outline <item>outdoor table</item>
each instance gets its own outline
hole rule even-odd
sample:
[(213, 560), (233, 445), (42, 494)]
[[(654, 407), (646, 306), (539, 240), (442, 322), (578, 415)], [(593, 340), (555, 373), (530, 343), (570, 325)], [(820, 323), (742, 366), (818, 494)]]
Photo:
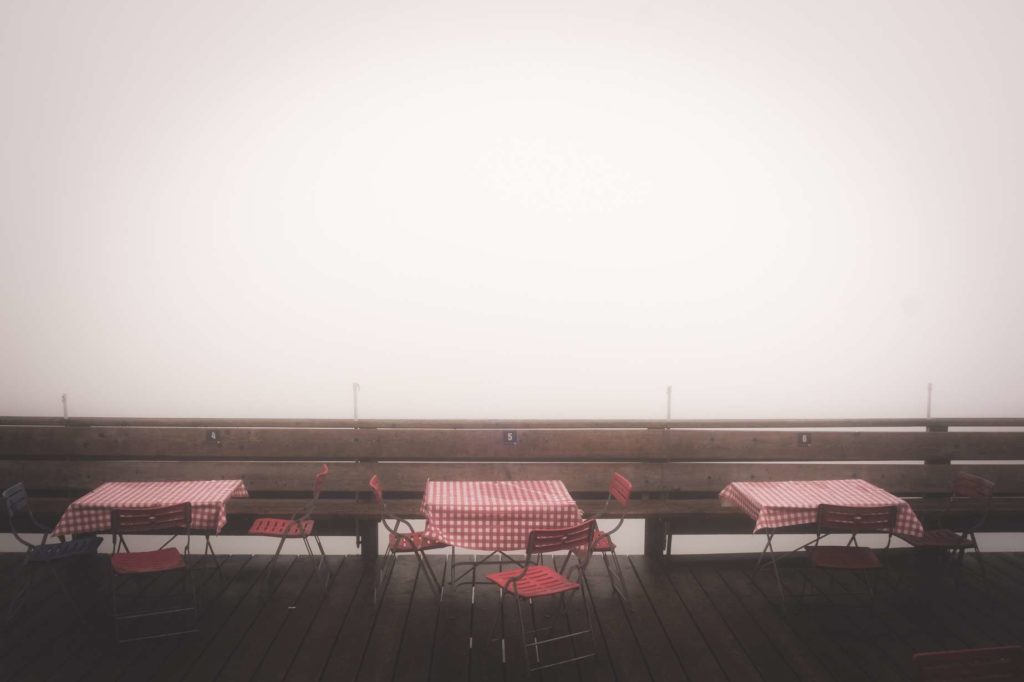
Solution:
[[(226, 503), (231, 497), (247, 497), (248, 493), (241, 479), (227, 480), (132, 482), (107, 482), (72, 503), (62, 515), (53, 533), (57, 535), (68, 535), (105, 532), (111, 530), (111, 509), (160, 507), (188, 502), (192, 505), (192, 529), (204, 532), (206, 544), (204, 556), (208, 553), (216, 560), (210, 541), (210, 534), (218, 534), (227, 522)], [(122, 537), (121, 544), (127, 548)], [(115, 540), (114, 552), (118, 548)]]
[[(505, 552), (526, 549), (529, 531), (540, 528), (562, 528), (579, 524), (581, 517), (580, 509), (561, 480), (542, 480), (538, 481), (427, 481), (421, 509), (427, 521), (425, 536), (459, 547), (489, 552), (482, 561), (462, 563), (473, 566), (464, 576), (481, 564), (492, 563), (491, 559), (496, 553), (510, 561), (515, 561)], [(448, 581), (454, 583), (451, 572)]]
[[(865, 481), (858, 479), (837, 480), (760, 482), (756, 481), (731, 483), (718, 494), (723, 505), (740, 507), (755, 523), (754, 532), (764, 531), (767, 541), (755, 566), (754, 573), (769, 563), (773, 568), (780, 593), (785, 597), (777, 567), (778, 560), (772, 542), (777, 529), (816, 523), (818, 505), (825, 504), (859, 507), (872, 507), (897, 506), (897, 515), (894, 533), (922, 536), (924, 528), (907, 501)], [(782, 556), (787, 556), (809, 545), (811, 541)]]

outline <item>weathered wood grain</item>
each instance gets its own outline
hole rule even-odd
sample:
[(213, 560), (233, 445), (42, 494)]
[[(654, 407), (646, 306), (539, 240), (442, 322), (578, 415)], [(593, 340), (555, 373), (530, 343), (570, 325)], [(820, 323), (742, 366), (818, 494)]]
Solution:
[(1024, 432), (817, 431), (809, 433), (809, 444), (801, 444), (799, 431), (640, 429), (541, 429), (517, 431), (517, 442), (509, 445), (501, 429), (375, 429), (200, 427), (84, 427), (0, 426), (0, 459), (117, 459), (122, 458), (192, 460), (231, 459), (300, 461), (322, 459), (357, 461), (770, 461), (1015, 460), (1024, 452)]

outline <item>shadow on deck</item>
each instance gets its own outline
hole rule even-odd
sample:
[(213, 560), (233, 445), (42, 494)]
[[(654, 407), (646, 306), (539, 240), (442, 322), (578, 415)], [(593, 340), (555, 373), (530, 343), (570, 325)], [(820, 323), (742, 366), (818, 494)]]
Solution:
[[(488, 640), (497, 609), (496, 591), (488, 588), (454, 590), (440, 609), (412, 560), (400, 560), (378, 612), (372, 599), (373, 564), (358, 557), (331, 557), (335, 578), (326, 593), (309, 560), (281, 557), (267, 589), (261, 588), (268, 556), (231, 556), (220, 573), (206, 568), (193, 572), (200, 586), (201, 632), (177, 638), (120, 645), (113, 644), (106, 592), (80, 585), (75, 587), (93, 625), (82, 627), (57, 588), (40, 577), (26, 615), (3, 629), (0, 639), (0, 680), (442, 680), (527, 680), (511, 609), (505, 610), (511, 662), (502, 667), (498, 645)], [(829, 587), (831, 596), (780, 609), (774, 579), (764, 571), (755, 583), (749, 579), (750, 557), (623, 558), (634, 610), (626, 609), (612, 593), (604, 567), (598, 560), (590, 572), (596, 612), (598, 660), (532, 676), (543, 680), (852, 680), (910, 680), (913, 652), (1022, 642), (1024, 629), (1024, 554), (986, 554), (987, 585), (969, 559), (960, 587), (923, 577), (908, 553), (896, 554), (894, 566), (907, 568), (900, 588), (881, 590), (871, 608), (850, 602), (855, 585), (845, 582), (831, 585), (810, 575), (812, 586)], [(5, 605), (18, 583), (19, 555), (0, 555), (0, 604)], [(804, 579), (804, 564), (797, 560), (787, 566), (783, 576), (797, 590)], [(98, 581), (104, 580), (105, 556), (92, 567)], [(147, 589), (158, 592), (169, 586), (156, 580)], [(578, 598), (569, 619), (581, 619)]]

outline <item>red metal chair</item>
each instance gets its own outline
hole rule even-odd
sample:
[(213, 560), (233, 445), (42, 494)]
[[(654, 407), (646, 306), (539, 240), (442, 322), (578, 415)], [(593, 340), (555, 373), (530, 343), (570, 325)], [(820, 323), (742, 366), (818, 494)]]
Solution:
[[(829, 572), (838, 571), (857, 573), (874, 573), (874, 579), (870, 585), (872, 597), (877, 587), (877, 577), (885, 567), (876, 552), (871, 548), (857, 546), (857, 535), (863, 533), (884, 533), (888, 535), (885, 550), (890, 547), (898, 509), (895, 505), (882, 507), (855, 507), (823, 504), (818, 506), (816, 519), (817, 531), (813, 545), (804, 547), (813, 567)], [(846, 546), (820, 545), (821, 540), (832, 534), (849, 534), (850, 538)]]
[(970, 549), (982, 572), (983, 576), (987, 577), (975, 533), (985, 522), (990, 511), (995, 484), (990, 480), (964, 472), (960, 472), (954, 477), (952, 493), (939, 517), (939, 528), (925, 531), (923, 536), (896, 534), (897, 537), (918, 550), (942, 553), (943, 557), (956, 556), (957, 576), (958, 581), (966, 550)]
[(913, 655), (914, 677), (915, 682), (975, 682), (988, 681), (995, 682), (1000, 680), (1020, 682), (1024, 679), (1024, 651), (1020, 645), (920, 653)]
[(264, 574), (265, 580), (269, 581), (270, 572), (280, 553), (286, 540), (291, 539), (302, 539), (310, 558), (316, 558), (308, 539), (311, 537), (315, 540), (321, 556), (316, 566), (318, 573), (322, 565), (327, 566), (327, 574), (325, 578), (325, 586), (330, 582), (331, 574), (326, 555), (320, 539), (314, 532), (314, 520), (311, 518), (323, 488), (324, 480), (330, 472), (326, 462), (314, 478), (312, 497), (304, 506), (287, 519), (267, 517), (255, 519), (247, 534), (254, 536), (261, 536), (278, 538), (279, 542), (273, 557)]
[[(532, 672), (596, 656), (596, 643), (594, 639), (585, 573), (595, 535), (596, 521), (591, 519), (576, 526), (560, 529), (540, 529), (529, 531), (526, 560), (522, 567), (490, 574), (486, 577), (500, 588), (499, 617), (504, 631), (504, 604), (506, 593), (515, 598), (517, 616), (520, 625), (524, 655), (528, 670)], [(530, 608), (531, 623), (536, 623), (534, 599), (559, 596), (562, 615), (567, 611), (566, 596), (581, 589), (587, 621), (586, 629), (540, 639), (538, 635), (551, 629), (547, 627), (527, 631), (521, 603), (526, 600)], [(541, 646), (551, 643), (573, 639), (590, 633), (592, 649), (589, 653), (573, 656), (552, 662), (542, 662)], [(563, 565), (561, 572), (542, 564), (543, 554), (568, 550), (577, 560), (576, 565), (569, 569), (579, 571), (579, 581), (569, 579), (565, 570), (568, 560)], [(502, 640), (502, 658), (505, 662), (504, 634)]]
[[(185, 634), (198, 631), (198, 610), (195, 591), (188, 566), (182, 553), (176, 547), (163, 547), (153, 551), (115, 553), (111, 555), (112, 577), (112, 603), (115, 637), (120, 643)], [(165, 533), (190, 536), (191, 531), (191, 503), (183, 503), (159, 508), (115, 509), (111, 511), (111, 531), (116, 538), (124, 534), (145, 533)], [(138, 576), (148, 576), (178, 570), (183, 572), (180, 595), (185, 598), (178, 604), (173, 602), (144, 610), (127, 611), (120, 607), (122, 585)], [(148, 619), (192, 613), (191, 623), (188, 627), (147, 634), (123, 637), (121, 631), (122, 625), (128, 622), (144, 622)], [(136, 594), (133, 601), (150, 600), (143, 595)], [(166, 600), (166, 595), (156, 595), (160, 601)]]
[[(430, 550), (451, 548), (454, 554), (454, 548), (449, 544), (426, 537), (423, 531), (416, 531), (409, 521), (390, 511), (385, 502), (378, 475), (374, 474), (369, 481), (369, 486), (373, 492), (381, 513), (381, 522), (389, 534), (388, 544), (378, 576), (374, 591), (375, 604), (386, 589), (398, 554), (414, 554), (428, 579), (428, 584), (437, 596), (443, 595), (442, 586), (428, 562), (425, 553)], [(403, 527), (408, 530), (402, 532)]]
[(610, 531), (595, 530), (594, 540), (591, 552), (600, 553), (606, 567), (613, 590), (628, 603), (630, 603), (628, 590), (616, 552), (616, 546), (611, 537), (624, 523), (626, 509), (630, 499), (632, 484), (628, 479), (616, 472), (612, 476), (609, 488), (609, 494), (604, 506), (593, 518), (605, 518), (610, 504), (613, 499), (617, 502), (620, 510), (620, 517), (617, 524)]

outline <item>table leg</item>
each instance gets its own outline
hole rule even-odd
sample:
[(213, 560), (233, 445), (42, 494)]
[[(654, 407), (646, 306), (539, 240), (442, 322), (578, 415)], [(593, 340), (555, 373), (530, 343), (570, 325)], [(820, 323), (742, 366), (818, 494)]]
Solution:
[(759, 570), (766, 565), (770, 564), (772, 568), (781, 599), (785, 601), (786, 596), (784, 591), (778, 569), (778, 557), (776, 557), (773, 543), (774, 533), (770, 530), (766, 530), (766, 542), (751, 573), (751, 579), (753, 580)]

